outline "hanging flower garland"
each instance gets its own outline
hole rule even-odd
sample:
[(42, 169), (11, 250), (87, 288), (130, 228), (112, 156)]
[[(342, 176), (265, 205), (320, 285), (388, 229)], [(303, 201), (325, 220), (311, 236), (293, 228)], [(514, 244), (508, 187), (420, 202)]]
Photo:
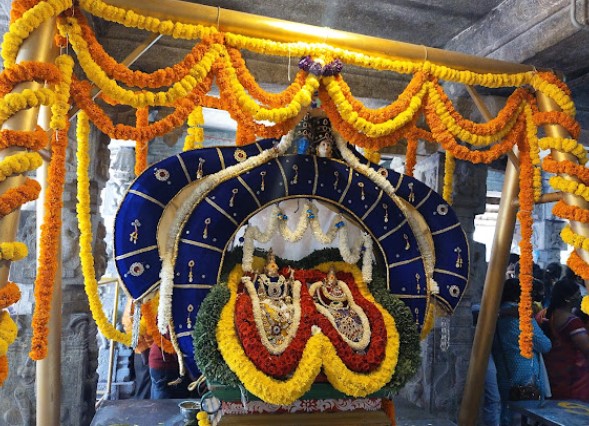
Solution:
[[(106, 52), (102, 46), (97, 40), (93, 30), (80, 10), (75, 7), (75, 17), (71, 17), (67, 24), (72, 25), (72, 32), (81, 34), (82, 38), (86, 41), (88, 53), (91, 55), (93, 61), (110, 77), (125, 84), (130, 87), (147, 88), (160, 88), (166, 86), (171, 86), (186, 77), (197, 63), (201, 61), (203, 56), (209, 48), (209, 44), (213, 42), (219, 43), (221, 40), (216, 36), (207, 37), (206, 41), (196, 44), (188, 54), (178, 63), (172, 66), (157, 70), (151, 73), (146, 73), (139, 70), (131, 70), (123, 64), (119, 63)], [(79, 46), (79, 48), (85, 48), (86, 46)]]
[(47, 185), (44, 200), (44, 213), (43, 222), (40, 229), (40, 239), (38, 265), (35, 283), (35, 307), (32, 319), (32, 344), (30, 354), (31, 358), (35, 360), (45, 359), (47, 352), (47, 341), (49, 333), (48, 325), (56, 271), (61, 260), (56, 254), (59, 250), (62, 220), (61, 212), (63, 204), (63, 192), (66, 170), (66, 154), (68, 139), (69, 121), (67, 117), (71, 80), (74, 64), (73, 59), (65, 54), (56, 58), (56, 64), (60, 71), (62, 77), (55, 93), (55, 102), (52, 106), (52, 116), (49, 124), (55, 131), (51, 143), (52, 157), (48, 168)]
[(8, 281), (4, 287), (0, 288), (0, 310), (5, 309), (14, 304), (20, 299), (21, 295), (20, 289), (16, 283)]
[(131, 334), (121, 332), (113, 327), (104, 313), (98, 292), (94, 263), (92, 239), (92, 228), (90, 202), (90, 182), (88, 174), (89, 162), (89, 134), (90, 130), (88, 118), (85, 112), (80, 111), (77, 118), (77, 155), (78, 197), (77, 210), (78, 225), (80, 232), (80, 257), (84, 278), (85, 288), (92, 314), (101, 333), (108, 339), (115, 340), (130, 347), (131, 341)]
[(204, 119), (203, 115), (202, 106), (198, 104), (190, 114), (188, 118), (188, 126), (187, 135), (184, 144), (183, 151), (194, 149), (199, 149), (203, 147), (204, 135), (204, 131), (202, 127), (204, 123)]
[(4, 34), (4, 38), (2, 43), (1, 52), (5, 67), (9, 68), (16, 63), (16, 57), (23, 42), (30, 34), (44, 22), (54, 16), (56, 16), (72, 6), (72, 0), (44, 0), (26, 11), (9, 26), (8, 32)]
[(577, 177), (584, 185), (589, 185), (589, 168), (569, 160), (559, 161), (554, 160), (552, 154), (548, 154), (542, 161), (542, 166), (544, 170), (551, 173), (560, 174), (566, 174)]
[(519, 198), (520, 208), (517, 215), (520, 224), (521, 240), (519, 244), (520, 248), (520, 273), (519, 277), (521, 290), (520, 298), (518, 307), (519, 313), (519, 323), (520, 333), (519, 340), (520, 354), (526, 358), (531, 358), (533, 354), (532, 349), (533, 328), (532, 323), (533, 319), (532, 302), (533, 259), (532, 254), (533, 250), (532, 243), (533, 221), (532, 213), (534, 205), (533, 174), (533, 167), (530, 155), (527, 138), (521, 138), (518, 142), (518, 146), (520, 154), (520, 168), (519, 183), (520, 187)]
[[(149, 145), (149, 140), (141, 138), (136, 140), (135, 155), (135, 164), (134, 168), (135, 176), (139, 176), (147, 167), (147, 160)], [(146, 107), (136, 109), (136, 128), (140, 131), (142, 127), (145, 127), (149, 125), (149, 109)]]
[(176, 353), (171, 342), (160, 334), (157, 325), (157, 308), (159, 301), (159, 294), (151, 299), (142, 303), (141, 310), (142, 319), (144, 319), (147, 333), (153, 340), (156, 345), (165, 352), (171, 354)]
[(455, 168), (455, 161), (453, 156), (451, 152), (446, 152), (445, 157), (444, 173), (443, 194), (443, 198), (449, 205), (453, 205), (453, 179)]
[(4, 96), (0, 100), (0, 124), (2, 124), (10, 117), (21, 110), (42, 105), (46, 106), (50, 106), (55, 102), (53, 89), (45, 88), (41, 88), (37, 90), (25, 89), (19, 93), (10, 93)]
[(589, 223), (589, 211), (577, 206), (572, 205), (568, 205), (561, 200), (555, 204), (553, 208), (552, 213), (556, 216), (573, 221), (584, 223)]
[(105, 134), (114, 139), (132, 140), (143, 139), (152, 139), (158, 136), (164, 135), (174, 129), (183, 125), (190, 113), (200, 101), (205, 93), (209, 91), (213, 80), (209, 76), (201, 85), (196, 87), (194, 91), (188, 96), (180, 101), (175, 106), (175, 111), (164, 118), (140, 129), (131, 126), (119, 124), (115, 125), (102, 109), (93, 101), (90, 94), (91, 88), (88, 82), (82, 82), (73, 77), (72, 83), (72, 95), (77, 105), (86, 112), (88, 116), (97, 127)]

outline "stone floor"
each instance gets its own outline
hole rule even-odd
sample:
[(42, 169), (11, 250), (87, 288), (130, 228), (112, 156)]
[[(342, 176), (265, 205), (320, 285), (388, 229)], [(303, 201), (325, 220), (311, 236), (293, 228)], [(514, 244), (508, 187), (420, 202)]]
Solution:
[(438, 417), (434, 414), (428, 412), (428, 410), (417, 406), (401, 398), (394, 398), (395, 410), (397, 422), (397, 426), (455, 426), (457, 424), (445, 418)]

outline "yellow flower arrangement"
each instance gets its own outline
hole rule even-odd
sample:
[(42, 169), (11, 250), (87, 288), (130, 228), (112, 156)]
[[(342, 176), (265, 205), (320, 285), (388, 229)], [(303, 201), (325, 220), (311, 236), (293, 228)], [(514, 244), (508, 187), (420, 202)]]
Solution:
[(309, 390), (315, 378), (322, 368), (331, 384), (337, 389), (349, 395), (359, 397), (375, 392), (389, 382), (394, 372), (398, 356), (399, 338), (393, 318), (374, 300), (363, 281), (361, 271), (342, 262), (320, 264), (316, 269), (326, 272), (332, 264), (341, 271), (352, 273), (360, 291), (365, 298), (375, 304), (383, 316), (387, 332), (387, 345), (385, 351), (385, 358), (380, 367), (371, 373), (363, 374), (349, 370), (337, 354), (331, 341), (317, 329), (307, 343), (298, 366), (290, 378), (283, 381), (272, 378), (258, 370), (246, 355), (238, 339), (234, 324), (234, 312), (237, 296), (237, 290), (242, 274), (241, 265), (237, 265), (229, 275), (228, 283), (231, 293), (230, 300), (223, 309), (216, 331), (219, 349), (226, 363), (236, 374), (248, 391), (265, 401), (274, 404), (290, 404)]
[(198, 426), (209, 426), (211, 425), (208, 415), (205, 411), (199, 411), (197, 414), (196, 418), (198, 421)]
[(55, 95), (55, 101), (51, 107), (52, 115), (50, 123), (50, 127), (55, 130), (60, 130), (65, 129), (68, 125), (68, 112), (70, 108), (69, 100), (70, 96), (70, 91), (72, 79), (72, 73), (74, 65), (73, 59), (68, 55), (61, 55), (56, 58), (55, 62), (61, 74), (61, 82), (57, 85)]
[(89, 162), (89, 133), (90, 129), (88, 118), (85, 112), (81, 111), (77, 118), (77, 155), (78, 197), (77, 210), (78, 225), (80, 232), (80, 256), (86, 293), (88, 298), (92, 314), (100, 331), (106, 338), (116, 340), (130, 347), (131, 341), (131, 334), (124, 333), (114, 328), (103, 311), (101, 302), (99, 297), (94, 264), (92, 238), (92, 229), (90, 203), (90, 182), (88, 174)]
[(16, 324), (12, 319), (7, 311), (0, 311), (0, 357), (6, 356), (8, 352), (8, 347), (13, 343), (16, 338), (16, 335), (18, 331)]
[(564, 242), (578, 249), (582, 249), (589, 252), (589, 238), (576, 233), (571, 229), (570, 225), (566, 225), (562, 230), (560, 235)]

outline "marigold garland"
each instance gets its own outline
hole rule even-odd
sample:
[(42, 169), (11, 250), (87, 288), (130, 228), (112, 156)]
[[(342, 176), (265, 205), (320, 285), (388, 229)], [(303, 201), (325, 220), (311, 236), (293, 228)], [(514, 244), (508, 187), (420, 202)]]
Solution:
[(11, 24), (23, 15), (27, 10), (32, 8), (42, 0), (14, 0), (12, 3), (10, 13), (10, 19), (9, 23)]
[(23, 82), (32, 81), (46, 82), (53, 85), (58, 84), (61, 78), (61, 74), (54, 64), (35, 61), (23, 61), (5, 69), (0, 75), (0, 96), (3, 96), (11, 92), (16, 85)]
[(589, 266), (579, 255), (576, 251), (573, 251), (567, 260), (567, 265), (574, 271), (576, 275), (580, 276), (583, 280), (589, 280)]
[(0, 288), (0, 310), (5, 309), (14, 304), (20, 299), (21, 295), (20, 289), (16, 283), (8, 281), (4, 287)]
[[(149, 147), (149, 140), (141, 138), (136, 140), (135, 155), (135, 163), (134, 170), (135, 176), (139, 176), (147, 167), (147, 159)], [(149, 125), (149, 109), (146, 107), (142, 108), (138, 108), (136, 111), (136, 128), (140, 131), (142, 127), (145, 127)]]
[(571, 205), (567, 205), (564, 201), (560, 200), (554, 206), (552, 211), (553, 215), (566, 219), (573, 221), (584, 223), (589, 223), (589, 211), (577, 206)]
[(24, 258), (28, 255), (28, 248), (24, 243), (20, 242), (0, 242), (0, 260), (18, 261)]
[(196, 416), (196, 418), (198, 421), (198, 426), (211, 426), (211, 424), (208, 415), (205, 411), (199, 411)]
[(24, 131), (4, 129), (0, 131), (0, 149), (4, 149), (11, 146), (15, 146), (28, 149), (33, 151), (37, 151), (47, 146), (49, 138), (46, 131), (38, 125), (34, 131)]
[(517, 214), (520, 224), (521, 240), (519, 244), (520, 250), (520, 273), (519, 277), (521, 290), (520, 298), (518, 307), (519, 315), (519, 325), (520, 331), (519, 342), (520, 352), (523, 357), (527, 358), (531, 358), (533, 354), (532, 350), (533, 326), (532, 298), (533, 262), (532, 252), (533, 250), (532, 244), (533, 220), (532, 214), (534, 202), (534, 197), (532, 181), (533, 181), (533, 168), (527, 138), (520, 138), (518, 144), (520, 155), (520, 171), (519, 180), (520, 188), (519, 197), (520, 209)]
[(560, 174), (565, 174), (577, 177), (584, 185), (589, 185), (589, 168), (569, 160), (559, 161), (554, 160), (552, 154), (548, 154), (542, 161), (542, 166), (544, 170), (551, 173)]
[(142, 317), (145, 321), (147, 332), (153, 339), (154, 343), (165, 352), (171, 354), (175, 353), (172, 343), (166, 338), (161, 335), (157, 326), (157, 308), (159, 297), (159, 293), (156, 297), (144, 302), (141, 306), (141, 311)]
[(455, 161), (453, 156), (450, 152), (446, 152), (445, 157), (444, 173), (443, 194), (443, 198), (449, 205), (453, 205), (453, 180), (455, 168)]
[(582, 183), (568, 179), (564, 177), (560, 176), (554, 176), (549, 179), (550, 185), (555, 189), (575, 195), (581, 197), (589, 202), (589, 187)]
[(0, 161), (0, 182), (4, 181), (7, 177), (28, 172), (36, 169), (41, 166), (43, 161), (40, 155), (35, 152), (24, 152), (24, 151), (12, 155)]
[(188, 118), (188, 126), (187, 135), (184, 144), (183, 151), (194, 149), (199, 149), (203, 147), (204, 136), (204, 132), (202, 126), (204, 123), (204, 119), (203, 115), (202, 106), (198, 104), (190, 114)]
[(90, 202), (90, 183), (88, 171), (90, 161), (89, 154), (89, 134), (90, 130), (88, 118), (85, 112), (80, 111), (77, 118), (77, 165), (78, 187), (77, 196), (78, 200), (77, 209), (78, 226), (80, 231), (80, 256), (86, 292), (92, 314), (101, 333), (108, 339), (116, 340), (130, 347), (131, 341), (131, 334), (124, 333), (114, 328), (104, 313), (98, 292), (94, 263), (92, 239), (92, 228)]
[(90, 94), (91, 88), (88, 82), (82, 82), (73, 77), (72, 83), (72, 94), (77, 105), (87, 113), (94, 125), (104, 133), (114, 139), (132, 140), (143, 139), (152, 139), (158, 136), (164, 135), (174, 129), (183, 125), (190, 113), (194, 108), (196, 104), (200, 102), (205, 93), (209, 91), (212, 83), (212, 79), (207, 77), (202, 85), (197, 86), (193, 92), (188, 96), (180, 101), (175, 106), (175, 111), (164, 118), (148, 125), (140, 129), (131, 126), (119, 124), (115, 125), (102, 109), (93, 101)]
[(30, 201), (36, 200), (40, 194), (41, 188), (40, 184), (36, 180), (26, 177), (24, 183), (16, 187), (7, 190), (0, 195), (0, 217), (6, 216), (24, 204)]
[(0, 313), (0, 385), (2, 385), (8, 374), (8, 363), (7, 356), (8, 348), (14, 341), (16, 339), (18, 330), (16, 325), (6, 310), (2, 310)]
[(580, 164), (584, 165), (587, 161), (587, 154), (583, 145), (578, 143), (578, 141), (574, 139), (555, 137), (544, 137), (539, 140), (539, 144), (540, 148), (545, 149), (553, 149), (574, 155), (578, 160)]
[(15, 64), (18, 52), (23, 41), (37, 28), (44, 22), (50, 18), (59, 14), (72, 6), (72, 0), (45, 0), (38, 3), (26, 11), (12, 23), (10, 24), (8, 32), (4, 34), (1, 55), (4, 61), (4, 67), (9, 68)]
[(53, 104), (55, 100), (55, 98), (53, 90), (46, 88), (41, 88), (37, 90), (25, 89), (19, 93), (10, 93), (4, 96), (0, 100), (0, 124), (3, 124), (6, 120), (17, 112), (25, 109), (42, 105), (49, 106)]

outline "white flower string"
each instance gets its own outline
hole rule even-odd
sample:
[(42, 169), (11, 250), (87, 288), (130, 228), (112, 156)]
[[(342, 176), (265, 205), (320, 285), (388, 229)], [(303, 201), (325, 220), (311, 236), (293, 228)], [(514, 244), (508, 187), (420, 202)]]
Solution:
[(253, 262), (254, 242), (267, 243), (278, 230), (285, 241), (294, 243), (300, 241), (309, 227), (311, 227), (314, 238), (319, 242), (325, 245), (331, 244), (339, 235), (338, 249), (345, 263), (356, 264), (363, 255), (363, 264), (362, 271), (365, 282), (372, 282), (372, 264), (373, 260), (372, 247), (372, 240), (367, 233), (363, 233), (362, 238), (356, 242), (355, 246), (351, 247), (345, 222), (341, 214), (334, 218), (326, 233), (322, 229), (317, 214), (318, 209), (313, 202), (307, 202), (304, 207), (305, 211), (300, 217), (295, 230), (291, 231), (287, 224), (288, 217), (278, 206), (274, 206), (270, 214), (267, 228), (262, 232), (257, 226), (248, 226), (244, 234), (244, 242), (242, 262), (243, 271), (253, 272)]
[(187, 199), (178, 209), (174, 222), (170, 228), (166, 243), (166, 249), (162, 261), (160, 292), (160, 302), (158, 308), (158, 327), (161, 333), (167, 332), (169, 327), (170, 334), (173, 334), (172, 317), (172, 301), (174, 278), (174, 269), (181, 229), (197, 204), (203, 200), (206, 194), (223, 182), (261, 165), (283, 154), (290, 147), (295, 133), (291, 131), (275, 146), (232, 166), (210, 175), (203, 177)]
[[(430, 232), (419, 232), (420, 223), (416, 216), (420, 216), (416, 210), (409, 212), (409, 206), (402, 199), (395, 194), (395, 190), (389, 181), (382, 174), (368, 166), (361, 163), (357, 157), (348, 149), (347, 144), (340, 134), (334, 132), (336, 145), (341, 154), (343, 159), (350, 167), (366, 176), (380, 187), (393, 201), (402, 212), (414, 234), (422, 257), (424, 262), (428, 292), (435, 294), (440, 290), (433, 278), (433, 274), (435, 262), (435, 254), (431, 238), (428, 239)], [(422, 218), (421, 222), (425, 223)]]

